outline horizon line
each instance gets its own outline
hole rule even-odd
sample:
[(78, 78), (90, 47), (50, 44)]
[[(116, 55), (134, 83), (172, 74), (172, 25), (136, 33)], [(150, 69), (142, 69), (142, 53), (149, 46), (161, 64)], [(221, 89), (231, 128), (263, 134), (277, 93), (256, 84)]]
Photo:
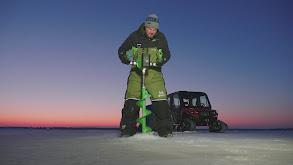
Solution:
[[(69, 129), (74, 129), (79, 130), (77, 129), (84, 130), (117, 130), (121, 129), (117, 126), (77, 126), (67, 127), (69, 126), (64, 127), (60, 126), (61, 127), (54, 127), (32, 126), (0, 126), (0, 129)], [(231, 128), (229, 129), (228, 127), (228, 130), (293, 130), (293, 128)], [(197, 128), (194, 130), (208, 130), (208, 128)]]

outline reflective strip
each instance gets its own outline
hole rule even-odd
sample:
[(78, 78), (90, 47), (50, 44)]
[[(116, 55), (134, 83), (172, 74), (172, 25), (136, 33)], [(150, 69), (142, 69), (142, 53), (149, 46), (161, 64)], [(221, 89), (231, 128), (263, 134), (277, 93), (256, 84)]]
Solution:
[(167, 101), (167, 99), (156, 99), (154, 100), (150, 100), (153, 101)]
[(133, 98), (128, 98), (126, 99), (125, 100), (125, 101), (130, 100), (139, 100), (141, 99)]

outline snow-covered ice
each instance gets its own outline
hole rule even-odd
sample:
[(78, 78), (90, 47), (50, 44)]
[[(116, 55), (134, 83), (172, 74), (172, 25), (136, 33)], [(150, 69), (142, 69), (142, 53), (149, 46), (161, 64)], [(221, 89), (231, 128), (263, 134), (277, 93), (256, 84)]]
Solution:
[(293, 165), (293, 130), (250, 130), (231, 130), (224, 133), (210, 133), (206, 130), (200, 130), (182, 133), (174, 132), (174, 138), (161, 138), (155, 132), (144, 134), (139, 133), (132, 137), (128, 138), (119, 138), (120, 133), (119, 130), (77, 130), (35, 129), (0, 129), (0, 165), (7, 165), (80, 165), (125, 165), (139, 164), (148, 165), (179, 165), (197, 164), (210, 165), (255, 165), (276, 165), (280, 164), (285, 165)]

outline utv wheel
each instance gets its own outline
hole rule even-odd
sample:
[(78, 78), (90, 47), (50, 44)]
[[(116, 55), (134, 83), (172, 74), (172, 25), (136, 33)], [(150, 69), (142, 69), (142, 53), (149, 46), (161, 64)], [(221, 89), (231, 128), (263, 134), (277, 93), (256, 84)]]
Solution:
[(181, 126), (180, 125), (176, 127), (176, 130), (179, 132), (183, 132)]
[(221, 133), (225, 132), (228, 128), (228, 125), (225, 123), (219, 120), (216, 120), (211, 126), (210, 124), (209, 130), (210, 132), (215, 133)]
[(193, 131), (195, 129), (196, 125), (196, 123), (192, 120), (188, 118), (184, 118), (180, 125), (177, 129), (177, 131), (183, 131), (181, 132), (188, 131)]

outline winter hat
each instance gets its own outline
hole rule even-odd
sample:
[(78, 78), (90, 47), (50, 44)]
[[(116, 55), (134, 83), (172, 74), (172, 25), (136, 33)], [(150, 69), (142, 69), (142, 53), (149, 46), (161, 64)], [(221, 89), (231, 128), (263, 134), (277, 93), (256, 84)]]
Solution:
[(146, 18), (145, 25), (147, 27), (159, 29), (159, 20), (157, 16), (158, 15), (152, 14), (150, 15)]

